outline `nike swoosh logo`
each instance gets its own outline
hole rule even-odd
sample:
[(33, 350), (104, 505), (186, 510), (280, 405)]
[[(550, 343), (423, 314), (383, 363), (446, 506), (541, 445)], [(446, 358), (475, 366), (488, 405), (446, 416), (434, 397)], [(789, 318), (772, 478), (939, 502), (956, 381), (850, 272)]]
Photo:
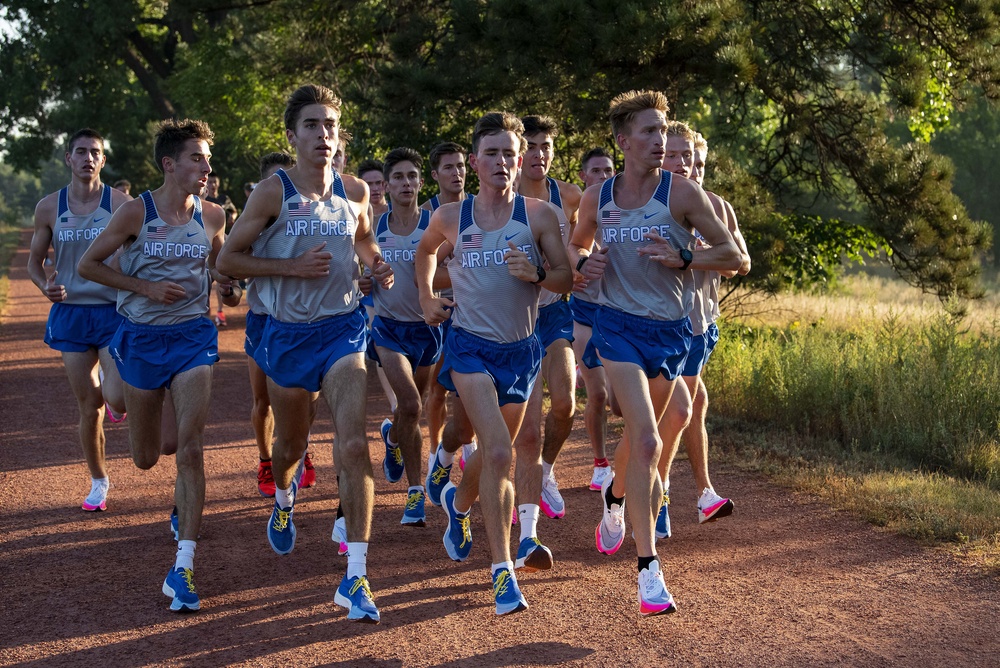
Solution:
[(207, 353), (207, 356), (210, 357), (216, 357), (218, 356), (217, 353)]
[(413, 240), (412, 239), (411, 244), (417, 244), (421, 241), (419, 239), (417, 240)]
[(648, 219), (657, 215), (659, 215), (655, 213), (653, 214), (644, 215), (644, 219)]
[(507, 236), (505, 236), (505, 240), (508, 241), (512, 240), (516, 235), (517, 237), (517, 233)]
[(195, 232), (193, 233), (189, 233), (186, 235), (189, 239), (190, 238), (197, 235), (199, 233)]
[(98, 223), (102, 222), (105, 218), (101, 217), (102, 218), (96, 218), (95, 216), (94, 222), (95, 224)]

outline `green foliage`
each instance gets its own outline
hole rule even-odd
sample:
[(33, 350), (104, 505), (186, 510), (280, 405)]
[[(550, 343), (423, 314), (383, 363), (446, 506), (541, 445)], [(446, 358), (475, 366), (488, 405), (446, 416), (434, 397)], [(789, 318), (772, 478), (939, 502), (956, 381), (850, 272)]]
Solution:
[(982, 481), (1000, 490), (1000, 347), (995, 334), (976, 336), (962, 332), (959, 320), (945, 316), (915, 328), (904, 326), (892, 315), (881, 322), (864, 321), (840, 331), (814, 323), (805, 327), (796, 323), (786, 329), (753, 329), (743, 326), (727, 326), (706, 373), (706, 384), (711, 388), (713, 409), (721, 415), (776, 429), (790, 429), (804, 436), (831, 439), (849, 455), (875, 453), (924, 469)]

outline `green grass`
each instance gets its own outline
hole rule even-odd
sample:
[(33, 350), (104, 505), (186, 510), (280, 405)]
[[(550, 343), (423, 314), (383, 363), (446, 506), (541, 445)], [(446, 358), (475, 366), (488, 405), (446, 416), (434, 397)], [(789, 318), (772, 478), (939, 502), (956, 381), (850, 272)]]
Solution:
[(9, 274), (12, 260), (17, 250), (22, 228), (0, 220), (0, 314), (4, 313), (9, 287)]

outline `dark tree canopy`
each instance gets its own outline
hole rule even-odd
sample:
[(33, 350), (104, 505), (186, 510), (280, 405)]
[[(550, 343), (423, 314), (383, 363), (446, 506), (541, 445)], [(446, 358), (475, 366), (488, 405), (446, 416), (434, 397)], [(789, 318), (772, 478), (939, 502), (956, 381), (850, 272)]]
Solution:
[[(217, 132), (215, 167), (229, 176), (229, 188), (253, 178), (258, 155), (286, 146), (280, 120), (284, 95), (297, 84), (309, 81), (332, 86), (345, 100), (343, 125), (355, 136), (349, 153), (356, 160), (405, 144), (425, 152), (442, 139), (467, 143), (474, 118), (492, 108), (553, 115), (561, 125), (555, 171), (574, 181), (580, 154), (594, 144), (614, 148), (606, 117), (608, 100), (631, 87), (662, 89), (672, 102), (671, 116), (690, 122), (710, 140), (709, 186), (733, 201), (754, 255), (753, 284), (768, 291), (825, 279), (841, 258), (883, 248), (903, 279), (942, 296), (974, 296), (979, 254), (989, 245), (987, 226), (972, 220), (952, 190), (953, 165), (932, 150), (930, 140), (948, 125), (950, 115), (971, 100), (1000, 98), (1000, 0), (874, 0), (862, 3), (851, 0), (677, 0), (456, 0), (334, 1), (287, 0), (127, 0), (110, 4), (67, 0), (3, 0), (0, 10), (14, 28), (0, 43), (0, 137), (8, 164), (33, 167), (51, 156), (57, 139), (85, 124), (102, 130), (111, 141), (111, 172), (147, 184), (154, 180), (148, 126), (160, 118), (188, 115), (206, 119)], [(891, 129), (906, 126), (905, 139)]]

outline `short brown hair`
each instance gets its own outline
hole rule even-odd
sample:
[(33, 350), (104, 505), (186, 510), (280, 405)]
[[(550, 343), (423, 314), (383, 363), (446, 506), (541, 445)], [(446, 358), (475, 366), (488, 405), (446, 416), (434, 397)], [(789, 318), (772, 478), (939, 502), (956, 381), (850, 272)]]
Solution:
[(209, 145), (213, 144), (214, 134), (208, 125), (204, 121), (188, 119), (179, 120), (169, 119), (160, 123), (155, 134), (154, 157), (158, 169), (163, 172), (162, 159), (168, 157), (177, 160), (186, 141), (192, 139), (205, 141)]
[(340, 113), (341, 101), (331, 89), (322, 86), (311, 84), (307, 84), (296, 89), (288, 98), (284, 115), (285, 129), (294, 131), (302, 109), (306, 106), (313, 104), (319, 104), (333, 108), (339, 119)]
[(456, 153), (466, 157), (467, 151), (462, 146), (454, 142), (444, 142), (433, 147), (430, 152), (429, 157), (430, 166), (432, 170), (437, 171), (443, 156)]
[(295, 165), (296, 161), (294, 157), (283, 151), (267, 153), (261, 157), (259, 163), (260, 174), (262, 179), (266, 178), (267, 172), (275, 166), (289, 168)]
[(667, 120), (666, 134), (668, 137), (673, 136), (680, 136), (694, 143), (696, 138), (697, 133), (689, 126), (681, 121)]
[(530, 115), (521, 118), (524, 128), (524, 134), (525, 136), (543, 133), (551, 137), (556, 137), (558, 134), (558, 126), (554, 119), (548, 116)]
[(78, 139), (85, 138), (95, 139), (101, 143), (101, 150), (104, 151), (104, 138), (96, 131), (90, 128), (83, 128), (72, 134), (67, 142), (66, 152), (71, 153), (74, 148), (74, 144)]
[(511, 112), (500, 112), (494, 111), (486, 114), (479, 119), (475, 125), (472, 140), (472, 152), (477, 154), (480, 141), (483, 137), (495, 135), (505, 132), (512, 132), (517, 136), (519, 144), (519, 154), (523, 155), (526, 150), (526, 144), (523, 138), (524, 126), (521, 120)]
[(609, 111), (609, 118), (614, 136), (628, 132), (637, 114), (648, 109), (658, 110), (666, 114), (669, 110), (669, 104), (665, 95), (661, 92), (644, 90), (640, 91), (634, 90), (619, 94), (611, 101)]

